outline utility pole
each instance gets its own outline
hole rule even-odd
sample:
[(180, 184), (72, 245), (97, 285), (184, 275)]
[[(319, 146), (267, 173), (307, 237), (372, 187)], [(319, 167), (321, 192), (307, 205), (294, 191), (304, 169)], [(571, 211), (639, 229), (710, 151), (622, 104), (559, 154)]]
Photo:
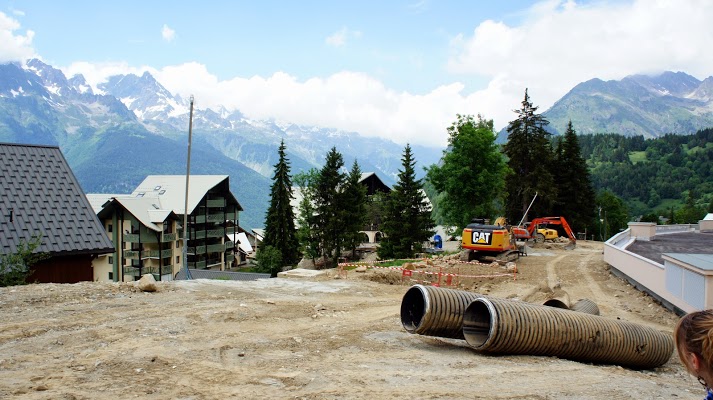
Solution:
[(183, 266), (186, 272), (186, 279), (190, 280), (192, 277), (188, 266), (187, 255), (187, 248), (188, 240), (187, 242), (188, 228), (188, 202), (189, 186), (190, 164), (192, 133), (192, 123), (194, 103), (194, 98), (191, 94), (190, 99), (189, 128), (188, 133), (187, 163), (184, 207), (183, 230)]

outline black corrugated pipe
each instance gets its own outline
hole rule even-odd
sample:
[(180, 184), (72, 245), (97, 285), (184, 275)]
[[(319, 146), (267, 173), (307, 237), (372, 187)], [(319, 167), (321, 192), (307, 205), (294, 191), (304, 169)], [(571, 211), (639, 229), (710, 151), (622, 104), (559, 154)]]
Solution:
[(600, 315), (600, 311), (596, 303), (588, 299), (579, 299), (569, 310), (586, 313), (594, 315)]
[(462, 325), (464, 312), (470, 303), (481, 295), (471, 292), (420, 285), (413, 285), (405, 294), (402, 301), (400, 314), (403, 327), (410, 333), (448, 338), (464, 339)]
[(673, 353), (673, 343), (672, 336), (654, 329), (636, 324), (578, 312), (500, 299), (486, 298), (478, 298), (469, 305), (464, 314), (463, 324), (464, 336), (469, 345), (479, 351), (490, 353), (556, 356), (577, 361), (618, 365), (639, 369), (654, 368), (667, 362)]

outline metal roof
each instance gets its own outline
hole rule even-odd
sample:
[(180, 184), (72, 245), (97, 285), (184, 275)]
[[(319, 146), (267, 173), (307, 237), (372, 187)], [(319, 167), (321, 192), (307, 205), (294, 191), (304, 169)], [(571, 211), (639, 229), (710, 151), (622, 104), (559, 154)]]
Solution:
[[(163, 230), (162, 224), (171, 216), (176, 217), (172, 210), (161, 207), (160, 199), (147, 197), (129, 197), (125, 195), (113, 197), (110, 201), (117, 203), (131, 214), (143, 225), (152, 230), (159, 232)], [(102, 210), (98, 213), (99, 217), (103, 219), (111, 216), (111, 213), (107, 207), (107, 211)]]
[(698, 254), (676, 253), (665, 253), (663, 255), (668, 257), (690, 265), (697, 268), (702, 270), (713, 271), (713, 254)]
[[(259, 273), (237, 272), (196, 269), (190, 269), (190, 272), (192, 279), (217, 279), (222, 280), (245, 281), (252, 281), (260, 279), (270, 279), (271, 275), (268, 273)], [(182, 268), (176, 275), (174, 279), (177, 280), (186, 280), (185, 268)]]
[(117, 197), (126, 196), (130, 196), (127, 194), (97, 194), (88, 193), (86, 196), (96, 215), (100, 212), (105, 204), (113, 198)]
[[(131, 194), (130, 197), (149, 198), (160, 198), (161, 208), (171, 210), (177, 214), (184, 215), (186, 179), (185, 175), (148, 175)], [(188, 199), (188, 213), (191, 214), (207, 192), (225, 181), (229, 179), (228, 175), (190, 175)], [(240, 210), (243, 210), (236, 198), (228, 190), (231, 198), (228, 200), (233, 200)]]
[(37, 252), (48, 252), (53, 255), (74, 254), (100, 254), (114, 252), (113, 245), (75, 177), (66, 160), (57, 146), (47, 146), (0, 143), (0, 253), (15, 253), (18, 243), (29, 240), (33, 235), (42, 234), (42, 243)]

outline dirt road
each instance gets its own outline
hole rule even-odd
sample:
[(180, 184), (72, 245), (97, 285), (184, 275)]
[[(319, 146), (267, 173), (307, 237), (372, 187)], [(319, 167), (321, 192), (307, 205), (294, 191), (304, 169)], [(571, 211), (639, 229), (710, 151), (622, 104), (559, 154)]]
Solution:
[[(0, 398), (45, 399), (218, 399), (230, 398), (325, 399), (675, 399), (701, 399), (704, 392), (695, 380), (686, 374), (675, 354), (667, 364), (654, 370), (638, 371), (607, 365), (593, 365), (549, 357), (519, 356), (485, 356), (476, 353), (462, 341), (411, 335), (402, 328), (399, 316), (401, 298), (410, 284), (400, 285), (398, 272), (371, 271), (364, 273), (349, 272), (346, 279), (275, 279), (250, 282), (209, 281), (203, 280), (161, 283), (159, 293), (142, 293), (132, 284), (84, 283), (69, 285), (45, 284), (0, 289)], [(604, 316), (630, 321), (671, 332), (678, 317), (609, 273), (598, 243), (580, 243), (577, 249), (568, 252), (553, 245), (544, 245), (518, 261), (518, 277), (461, 284), (481, 293), (538, 302), (557, 292), (574, 300), (586, 297), (596, 302)]]

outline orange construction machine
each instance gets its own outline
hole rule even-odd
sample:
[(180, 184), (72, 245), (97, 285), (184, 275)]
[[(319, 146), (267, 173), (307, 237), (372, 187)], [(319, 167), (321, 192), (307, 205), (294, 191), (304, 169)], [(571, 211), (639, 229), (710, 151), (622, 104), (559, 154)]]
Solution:
[(524, 227), (513, 227), (511, 231), (514, 237), (519, 240), (529, 240), (533, 239), (537, 243), (541, 243), (547, 240), (553, 240), (560, 236), (556, 229), (549, 229), (545, 226), (552, 225), (561, 225), (570, 240), (570, 244), (567, 248), (574, 248), (576, 245), (576, 238), (569, 225), (564, 217), (542, 217), (538, 218), (535, 218)]

